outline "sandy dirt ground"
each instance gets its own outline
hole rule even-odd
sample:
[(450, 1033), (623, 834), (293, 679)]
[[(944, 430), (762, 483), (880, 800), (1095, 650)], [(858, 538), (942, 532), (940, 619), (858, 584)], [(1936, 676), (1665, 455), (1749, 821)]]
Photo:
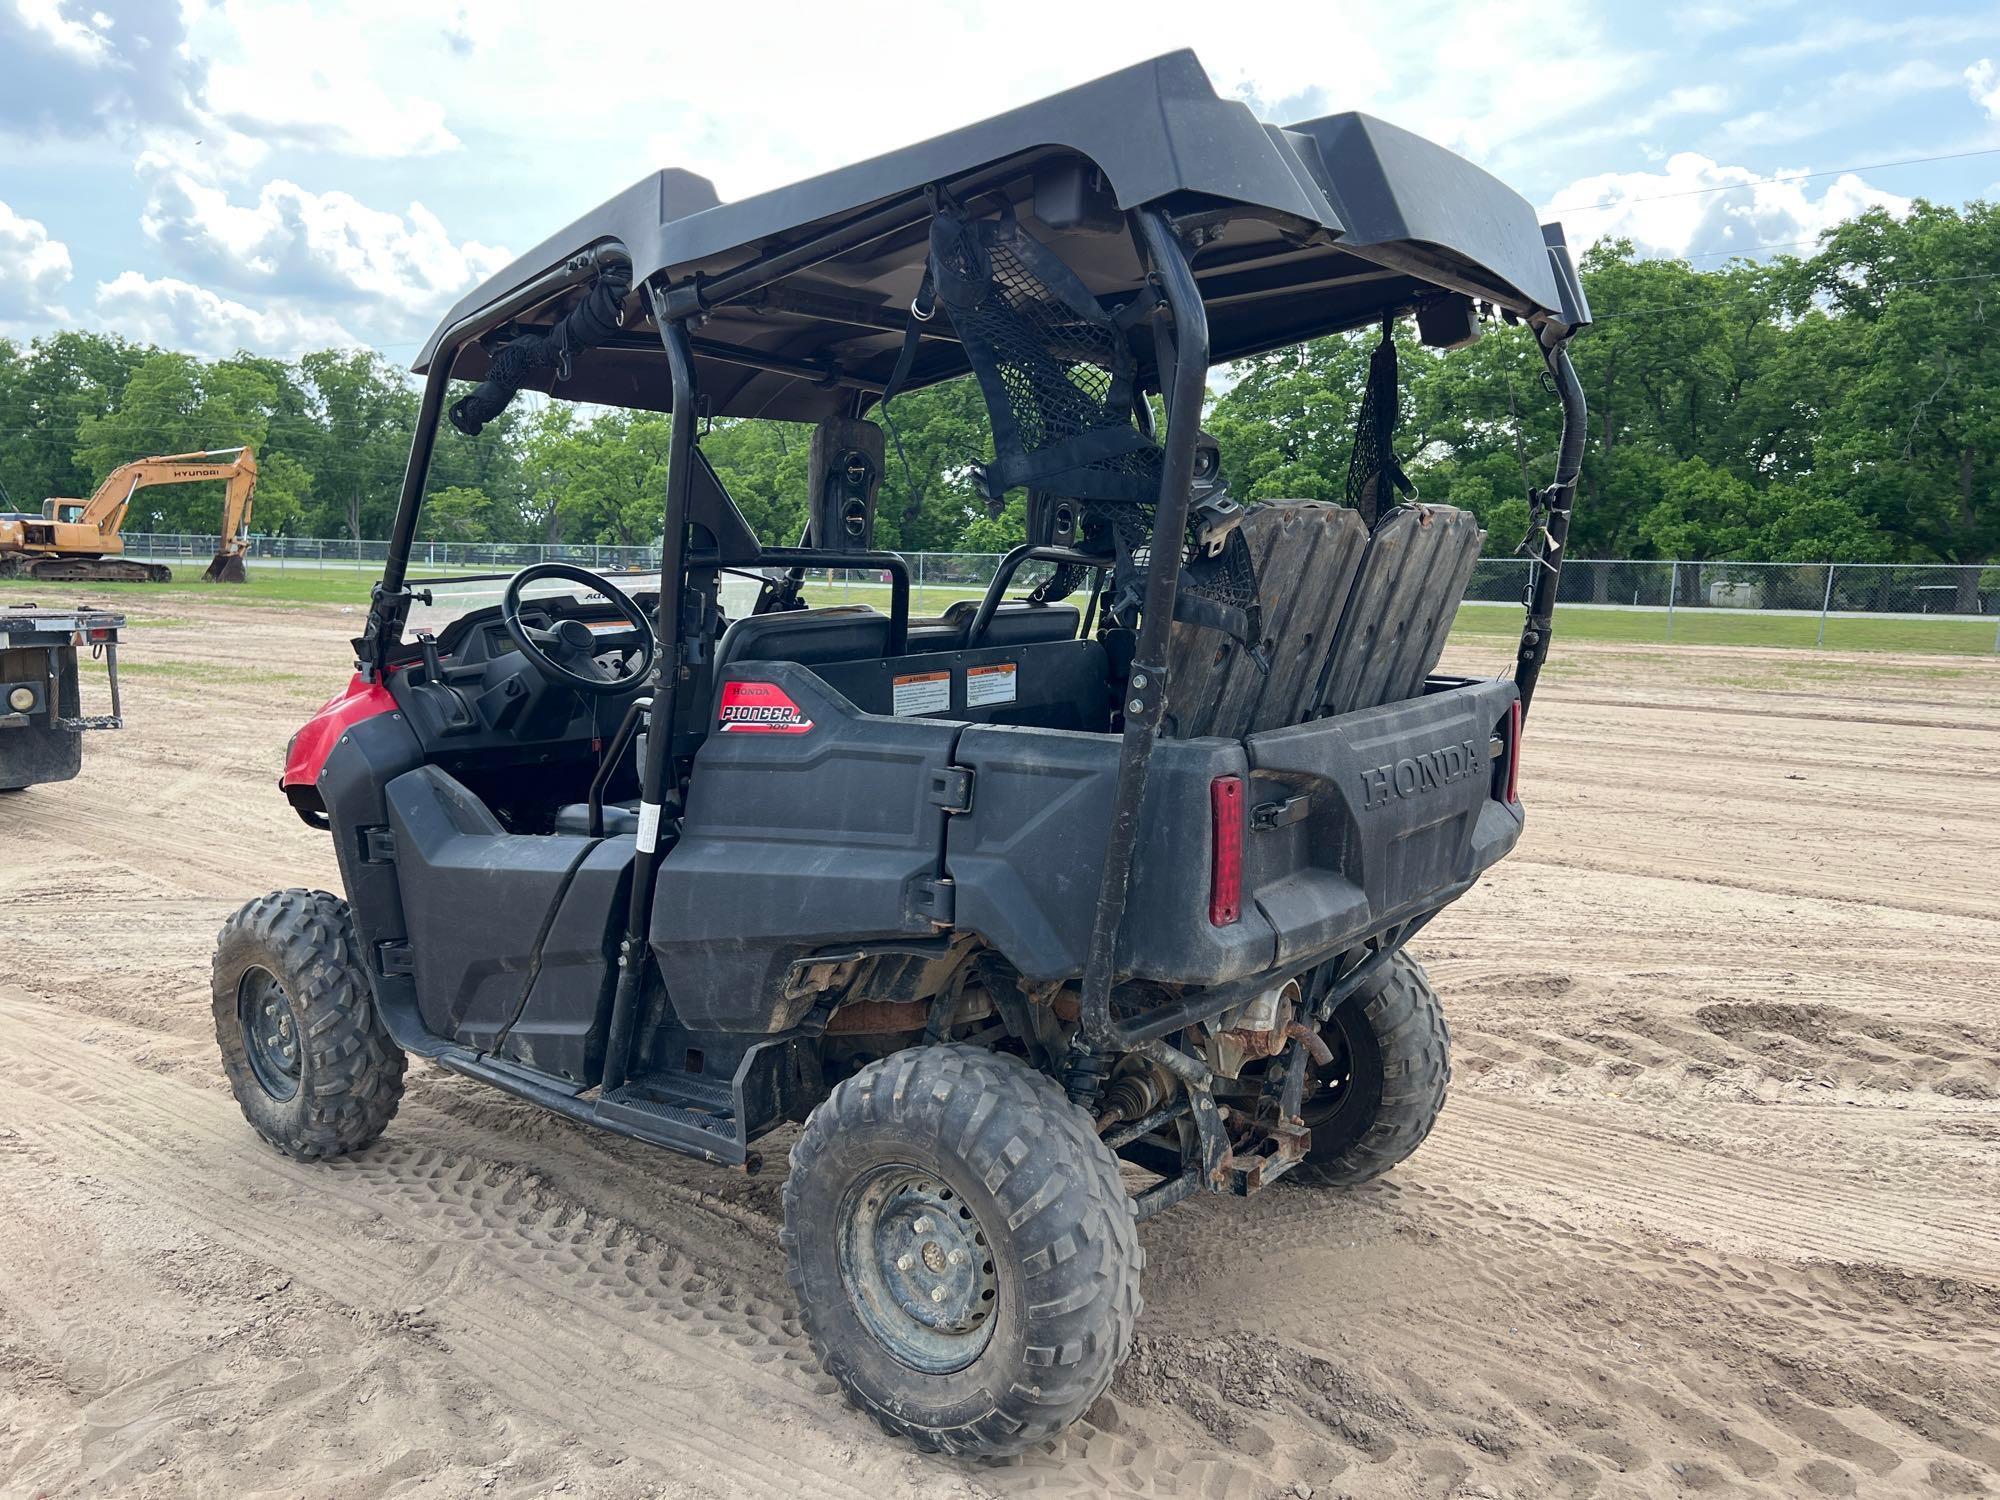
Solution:
[(1391, 1179), (1344, 1194), (1282, 1185), (1251, 1200), (1199, 1199), (1143, 1226), (1149, 1263), (1138, 1345), (1110, 1395), (1057, 1447), (1002, 1466), (929, 1459), (898, 1447), (841, 1402), (804, 1343), (776, 1241), (784, 1139), (752, 1180), (582, 1130), (421, 1065), (386, 1139), (353, 1160), (312, 1168), (278, 1158), (243, 1125), (215, 1063), (207, 968), (216, 927), (241, 901), (278, 885), (338, 886), (328, 843), (299, 824), (272, 785), (287, 735), (345, 674), (351, 614), (230, 608), (220, 631), (141, 616), (130, 633), (129, 731), (93, 738), (81, 781), (0, 800), (0, 1494), (764, 1496), (1192, 1496), (1995, 1495), (2000, 1478), (2000, 663), (1564, 646), (1530, 727), (1523, 847), (1418, 942), (1456, 1029), (1457, 1086), (1436, 1135)]

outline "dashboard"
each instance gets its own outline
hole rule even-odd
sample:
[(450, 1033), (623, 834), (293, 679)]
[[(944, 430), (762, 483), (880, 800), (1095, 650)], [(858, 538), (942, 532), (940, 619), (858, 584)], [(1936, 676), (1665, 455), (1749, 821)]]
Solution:
[[(544, 676), (516, 646), (495, 605), (453, 619), (436, 634), (434, 663), (420, 638), (405, 644), (387, 684), (423, 747), (425, 759), (462, 781), (513, 831), (544, 831), (556, 807), (585, 800), (600, 754), (644, 684), (635, 673), (628, 691), (590, 697)], [(521, 622), (545, 630), (565, 619), (578, 619), (594, 630), (621, 631), (630, 628), (622, 616), (602, 603), (558, 597), (523, 604)], [(598, 658), (607, 665), (629, 659), (618, 651)], [(635, 596), (649, 610), (657, 596)]]

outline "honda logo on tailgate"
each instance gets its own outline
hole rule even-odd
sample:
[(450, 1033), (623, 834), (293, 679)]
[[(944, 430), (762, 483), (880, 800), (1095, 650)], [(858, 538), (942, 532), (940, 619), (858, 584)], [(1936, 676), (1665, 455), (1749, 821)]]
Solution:
[(1363, 786), (1364, 810), (1384, 806), (1393, 798), (1413, 797), (1449, 784), (1476, 772), (1482, 764), (1476, 741), (1468, 740), (1364, 770), (1360, 773)]
[(776, 684), (758, 681), (728, 681), (723, 685), (719, 713), (719, 732), (801, 734), (810, 731), (814, 722), (805, 717), (798, 705)]

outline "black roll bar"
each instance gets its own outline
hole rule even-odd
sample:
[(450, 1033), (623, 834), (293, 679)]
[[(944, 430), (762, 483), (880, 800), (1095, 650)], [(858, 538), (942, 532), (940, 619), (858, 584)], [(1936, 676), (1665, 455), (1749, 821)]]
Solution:
[(1554, 482), (1531, 502), (1545, 513), (1543, 521), (1531, 530), (1529, 540), (1533, 548), (1526, 617), (1519, 645), (1515, 678), (1524, 720), (1550, 646), (1557, 592), (1586, 438), (1587, 409), (1582, 387), (1569, 358), (1565, 342), (1558, 341), (1543, 352), (1562, 405), (1563, 423)]
[(666, 316), (659, 291), (648, 283), (671, 373), (672, 401), (668, 475), (664, 508), (661, 572), (655, 631), (660, 644), (652, 693), (654, 708), (641, 777), (641, 797), (627, 929), (619, 951), (619, 971), (609, 1023), (601, 1091), (608, 1094), (626, 1082), (638, 1007), (638, 992), (648, 953), (649, 920), (661, 840), (661, 823), (666, 814), (664, 789), (671, 761), (677, 692), (689, 673), (682, 614), (683, 587), (687, 565), (689, 497), (693, 486), (697, 410), (693, 353), (685, 324)]
[(427, 379), (412, 440), (382, 579), (373, 588), (369, 615), (361, 639), (355, 642), (361, 668), (378, 675), (386, 668), (389, 652), (399, 642), (411, 601), (406, 589), (408, 563), (425, 489), (439, 420), (449, 382), (449, 356), (435, 362)]
[(900, 554), (888, 551), (828, 552), (801, 547), (787, 548), (761, 547), (754, 557), (726, 557), (714, 551), (688, 552), (685, 562), (690, 570), (759, 567), (769, 565), (888, 572), (892, 589), (889, 639), (885, 655), (901, 655), (906, 648), (911, 601), (911, 582), (909, 564)]
[(1123, 708), (1124, 726), (1111, 822), (1081, 988), (1081, 1031), (1084, 1042), (1099, 1050), (1132, 1050), (1111, 1011), (1118, 937), (1125, 909), (1150, 762), (1165, 708), (1167, 642), (1180, 578), (1198, 432), (1208, 376), (1210, 343), (1205, 307), (1184, 250), (1161, 209), (1142, 206), (1128, 217), (1171, 320), (1155, 322), (1155, 343), (1171, 342), (1173, 354), (1164, 458), (1149, 555), (1142, 619)]
[(965, 636), (966, 649), (975, 646), (983, 636), (1014, 575), (1026, 561), (1045, 561), (1076, 565), (1099, 571), (1108, 566), (1106, 558), (1056, 546), (1027, 543), (1010, 550), (1001, 560)]
[(612, 263), (630, 264), (623, 246), (608, 240), (592, 245), (445, 331), (434, 348), (399, 495), (383, 576), (376, 587), (364, 636), (372, 657), (361, 665), (379, 672), (400, 636), (410, 601), (404, 594), (410, 555), (425, 493), (437, 432), (457, 355), (464, 344), (569, 286), (588, 280)]

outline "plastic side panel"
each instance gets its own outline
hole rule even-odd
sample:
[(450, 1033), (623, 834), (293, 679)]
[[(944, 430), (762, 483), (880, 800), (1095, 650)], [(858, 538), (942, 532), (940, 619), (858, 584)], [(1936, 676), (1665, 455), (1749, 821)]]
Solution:
[[(573, 836), (509, 834), (463, 786), (435, 767), (423, 766), (389, 782), (386, 795), (414, 961), (419, 1004), (426, 1027), (435, 1034), (470, 1045), (488, 1048), (519, 1006), (528, 982), (534, 943), (569, 870), (591, 841)], [(558, 947), (553, 931), (542, 957), (544, 975), (554, 986), (563, 975), (593, 997), (603, 978), (608, 911), (574, 951)]]
[(935, 880), (943, 851), (945, 812), (933, 796), (962, 726), (953, 723), (863, 715), (805, 667), (777, 662), (732, 667), (727, 680), (773, 683), (797, 705), (808, 730), (712, 732), (696, 756), (681, 837), (660, 865), (651, 923), (652, 946), (678, 1017), (691, 1029), (768, 1032), (794, 1024), (803, 1005), (782, 995), (790, 962), (820, 948), (862, 940), (934, 935), (940, 928)]
[(1340, 619), (1319, 697), (1323, 713), (1337, 715), (1416, 697), (1440, 657), (1484, 536), (1471, 513), (1441, 506), (1415, 506), (1392, 509), (1373, 533)]
[[(957, 760), (973, 770), (973, 808), (949, 822), (947, 862), (955, 893), (957, 927), (981, 934), (1032, 980), (1074, 979), (1086, 959), (1116, 781), (1119, 738), (1026, 728), (974, 725), (960, 737)], [(1274, 935), (1262, 916), (1248, 912), (1239, 923), (1217, 928), (1208, 921), (1211, 780), (1246, 771), (1241, 745), (1226, 740), (1160, 741), (1153, 762), (1120, 949), (1121, 972), (1174, 982), (1213, 983), (1258, 971), (1274, 961)]]
[(363, 830), (389, 823), (383, 790), (391, 780), (423, 763), (422, 749), (403, 714), (376, 715), (357, 723), (333, 743), (315, 783), (331, 820), (331, 831), (347, 897), (385, 1023), (399, 1045), (425, 1055), (436, 1050), (438, 1039), (427, 1031), (419, 1015), (414, 980), (406, 975), (384, 975), (375, 961), (381, 944), (401, 940), (406, 934), (400, 883), (394, 863), (367, 859)]
[(605, 840), (593, 849), (576, 872), (549, 933), (529, 1001), (510, 1033), (502, 1055), (557, 1076), (585, 1084), (600, 1079), (616, 972), (616, 949), (624, 933), (634, 846), (628, 837)]
[(1261, 796), (1273, 790), (1311, 798), (1305, 819), (1252, 837), (1262, 875), (1253, 897), (1279, 932), (1282, 959), (1318, 951), (1454, 898), (1513, 846), (1521, 830), (1521, 813), (1496, 798), (1490, 742), (1517, 695), (1511, 681), (1495, 680), (1346, 716), (1254, 736), (1245, 742)]
[(1168, 732), (1178, 738), (1218, 735), (1234, 738), (1310, 718), (1312, 702), (1334, 641), (1334, 630), (1370, 538), (1358, 514), (1345, 507), (1305, 500), (1278, 500), (1259, 505), (1244, 521), (1243, 528), (1256, 568), (1270, 670), (1267, 675), (1235, 641), (1216, 631), (1176, 621), (1171, 630), (1168, 665)]

